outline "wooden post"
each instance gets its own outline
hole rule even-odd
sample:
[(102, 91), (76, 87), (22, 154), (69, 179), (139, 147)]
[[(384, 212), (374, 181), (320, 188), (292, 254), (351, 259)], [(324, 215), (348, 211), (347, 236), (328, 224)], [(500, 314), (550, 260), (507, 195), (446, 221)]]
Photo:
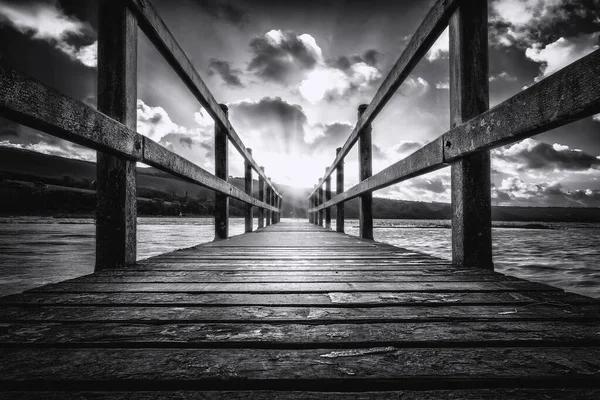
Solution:
[[(215, 158), (215, 176), (226, 181), (228, 178), (228, 138), (225, 129), (220, 128), (218, 124), (215, 124), (214, 150)], [(214, 218), (215, 216), (215, 240), (228, 239), (229, 208), (229, 197), (223, 194), (215, 193)], [(219, 104), (226, 116), (228, 113), (228, 107), (223, 104)]]
[[(253, 195), (253, 190), (252, 169), (251, 165), (246, 159), (244, 163), (245, 175), (245, 193), (251, 196)], [(246, 204), (245, 209), (245, 232), (248, 233), (253, 231), (253, 206), (249, 204)], [(247, 151), (252, 155), (252, 149), (247, 147)]]
[[(336, 194), (341, 194), (344, 190), (344, 162), (343, 160), (336, 166)], [(338, 203), (336, 206), (336, 231), (344, 234), (344, 203)], [(336, 149), (336, 156), (338, 155), (342, 148), (341, 147)]]
[[(362, 181), (372, 176), (372, 128), (370, 124), (361, 131), (359, 138), (359, 179)], [(373, 239), (373, 227), (372, 204), (372, 193), (365, 193), (359, 197), (360, 201), (359, 212), (359, 237), (366, 239)], [(359, 119), (369, 105), (363, 104), (358, 107), (358, 117)]]
[[(325, 187), (325, 202), (326, 202), (331, 199), (331, 178), (330, 176), (326, 178)], [(328, 229), (332, 228), (331, 227), (331, 207), (329, 207), (325, 209), (325, 227)], [(326, 172), (328, 171), (329, 167), (326, 167)]]
[[(260, 201), (265, 202), (265, 182), (262, 176), (263, 175), (259, 175), (258, 186), (259, 184), (258, 192), (258, 196)], [(258, 228), (263, 228), (265, 225), (265, 212), (264, 208), (260, 207), (258, 209)], [(262, 166), (260, 168), (264, 173), (264, 167)]]
[[(486, 1), (472, 0), (464, 0), (452, 17), (450, 23), (450, 103), (451, 127), (454, 127), (489, 109), (488, 58), (488, 5)], [(457, 265), (487, 269), (493, 269), (491, 235), (491, 202), (490, 161), (489, 150), (468, 156), (451, 165), (452, 234), (452, 254), (453, 264)]]
[[(319, 181), (318, 197), (317, 204), (320, 205), (324, 203), (324, 195), (322, 183), (322, 178), (320, 178)], [(318, 224), (319, 226), (323, 226), (324, 222), (324, 210), (322, 209), (318, 211)]]
[[(267, 184), (266, 189), (266, 203), (270, 205), (271, 205), (271, 188), (269, 184)], [(272, 225), (271, 224), (271, 219), (272, 213), (270, 210), (266, 210), (266, 226)], [(270, 183), (270, 178), (269, 176), (267, 182)]]
[[(308, 210), (310, 210), (314, 205), (313, 196), (310, 196), (308, 199)], [(314, 222), (313, 217), (313, 213), (309, 211), (308, 212), (308, 217), (309, 223), (313, 223)]]
[[(312, 208), (316, 207), (317, 205), (318, 195), (318, 191), (316, 191), (317, 185), (315, 184), (314, 183), (313, 188), (314, 192), (311, 198), (311, 202)], [(312, 218), (313, 220), (312, 222), (316, 225), (318, 222), (318, 212), (313, 212)]]
[[(98, 71), (97, 86), (98, 110), (122, 123), (132, 130), (136, 130), (137, 72), (137, 41), (138, 29), (136, 19), (126, 6), (121, 1), (103, 0), (99, 7), (98, 50)], [(114, 156), (97, 152), (97, 200), (96, 223), (96, 271), (111, 268), (119, 268), (136, 262), (136, 229), (137, 207), (136, 178), (136, 162), (120, 159)]]

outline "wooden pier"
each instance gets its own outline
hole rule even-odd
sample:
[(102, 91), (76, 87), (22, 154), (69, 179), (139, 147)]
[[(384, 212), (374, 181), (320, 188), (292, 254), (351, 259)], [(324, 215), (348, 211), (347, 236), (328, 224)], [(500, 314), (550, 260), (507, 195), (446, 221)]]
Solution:
[(307, 223), (292, 223), (285, 220), (256, 232), (154, 257), (127, 269), (107, 270), (0, 299), (0, 386), (8, 398), (135, 398), (130, 391), (145, 391), (150, 398), (286, 399), (299, 398), (367, 399), (400, 398), (598, 398), (600, 394), (600, 302), (491, 271), (456, 268), (444, 260), (392, 246), (347, 236)]
[[(282, 219), (283, 196), (229, 122), (227, 105), (218, 103), (149, 0), (103, 0), (99, 2), (97, 110), (0, 63), (0, 116), (97, 151), (96, 273), (0, 299), (0, 398), (219, 399), (600, 399), (600, 303), (596, 300), (493, 272), (489, 150), (600, 113), (600, 50), (597, 50), (488, 110), (487, 0), (436, 0), (369, 104), (359, 106), (356, 126), (308, 197), (308, 223)], [(135, 131), (137, 42), (138, 26), (215, 122), (214, 175)], [(450, 32), (449, 55), (450, 129), (409, 156), (372, 174), (372, 123), (447, 26)], [(138, 161), (214, 191), (214, 242), (136, 262), (136, 165)], [(372, 192), (449, 165), (452, 171), (452, 260), (448, 261), (373, 241)], [(245, 235), (229, 238), (229, 199), (245, 202)], [(359, 239), (344, 234), (344, 202), (360, 198)], [(344, 159), (358, 142), (361, 181), (348, 189), (344, 184)], [(229, 183), (228, 144), (237, 150), (244, 161), (244, 190)], [(336, 232), (330, 229), (335, 208)], [(332, 194), (333, 172), (337, 186)], [(253, 231), (255, 214), (259, 230)]]

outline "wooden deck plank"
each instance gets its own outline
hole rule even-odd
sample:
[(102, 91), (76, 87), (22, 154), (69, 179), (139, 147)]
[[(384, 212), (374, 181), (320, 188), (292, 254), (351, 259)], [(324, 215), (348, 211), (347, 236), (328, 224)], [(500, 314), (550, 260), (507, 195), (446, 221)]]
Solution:
[(307, 223), (291, 223), (284, 221), (253, 233), (153, 257), (124, 270), (110, 270), (0, 298), (0, 390), (14, 398), (137, 398), (132, 390), (143, 390), (151, 398), (328, 398), (333, 399), (400, 398), (597, 398), (600, 379), (600, 302), (544, 285), (488, 271), (459, 268), (442, 259), (387, 245), (335, 233)]

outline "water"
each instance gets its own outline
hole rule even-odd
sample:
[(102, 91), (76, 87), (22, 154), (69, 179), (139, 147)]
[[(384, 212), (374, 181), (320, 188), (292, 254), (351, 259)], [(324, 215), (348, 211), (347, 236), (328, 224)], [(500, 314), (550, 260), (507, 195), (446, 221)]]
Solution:
[[(496, 222), (493, 231), (494, 263), (497, 271), (562, 288), (572, 292), (600, 298), (600, 224), (564, 223), (543, 223), (548, 229), (528, 229), (527, 223), (511, 222)], [(90, 219), (73, 219), (37, 217), (19, 217), (15, 218), (0, 218), (0, 295), (15, 293), (34, 287), (92, 273), (94, 260), (94, 221)], [(189, 247), (213, 240), (214, 234), (212, 218), (138, 218), (138, 258), (142, 259), (176, 249)], [(451, 258), (451, 234), (449, 221), (412, 220), (375, 220), (374, 225), (374, 235), (376, 240), (447, 259)], [(244, 230), (244, 221), (240, 218), (232, 218), (230, 222), (230, 236), (242, 234)], [(346, 220), (346, 232), (353, 235), (358, 234), (358, 220)]]

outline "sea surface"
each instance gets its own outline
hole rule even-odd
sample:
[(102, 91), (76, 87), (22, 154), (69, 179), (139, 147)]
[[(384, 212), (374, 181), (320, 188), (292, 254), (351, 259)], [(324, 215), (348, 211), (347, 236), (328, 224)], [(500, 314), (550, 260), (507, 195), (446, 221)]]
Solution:
[[(497, 222), (493, 229), (494, 266), (497, 271), (530, 280), (549, 284), (576, 293), (600, 298), (600, 224), (572, 223), (553, 223)], [(37, 217), (0, 218), (0, 296), (20, 292), (27, 289), (84, 275), (93, 272), (95, 227), (93, 219)], [(211, 241), (214, 235), (212, 218), (188, 218), (184, 217), (162, 218), (140, 217), (138, 221), (138, 259), (145, 259), (162, 253)], [(451, 233), (449, 221), (419, 220), (374, 220), (374, 235), (376, 240), (447, 259), (451, 258)], [(232, 218), (230, 222), (230, 236), (242, 234), (244, 230), (244, 221), (240, 218)], [(346, 233), (353, 235), (358, 234), (358, 220), (346, 220)]]

